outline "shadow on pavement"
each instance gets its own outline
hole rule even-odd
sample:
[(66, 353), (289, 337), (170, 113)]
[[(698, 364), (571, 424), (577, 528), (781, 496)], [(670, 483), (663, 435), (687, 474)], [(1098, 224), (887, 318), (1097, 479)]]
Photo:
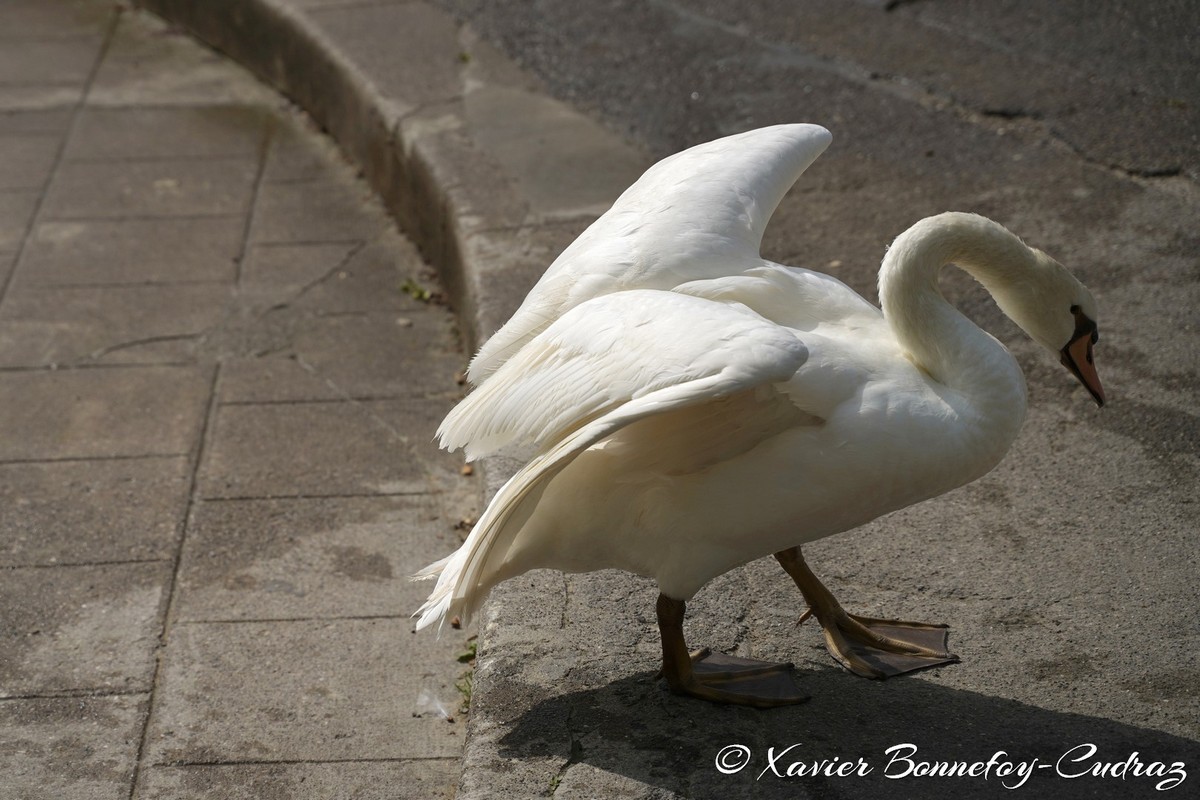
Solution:
[[(1174, 787), (1166, 796), (1192, 796), (1200, 776), (1194, 776), (1200, 748), (1193, 740), (1095, 717), (1055, 711), (908, 678), (877, 682), (858, 679), (834, 668), (796, 674), (798, 685), (812, 697), (806, 704), (765, 711), (713, 705), (670, 695), (652, 673), (643, 673), (596, 688), (544, 699), (511, 723), (499, 746), (504, 758), (563, 758), (571, 763), (559, 779), (566, 786), (571, 769), (584, 765), (691, 798), (928, 798), (1053, 796), (1057, 799), (1162, 796), (1155, 786)], [(923, 762), (980, 762), (979, 771), (992, 759), (1024, 767), (1037, 760), (1025, 782), (1017, 771), (1000, 778), (994, 765), (988, 776), (917, 776)], [(844, 775), (811, 774), (815, 764), (834, 768), (841, 766)], [(809, 774), (788, 777), (788, 767), (798, 762)], [(1119, 765), (1103, 777), (1091, 774), (1103, 764)], [(531, 687), (509, 686), (501, 691), (529, 691)], [(728, 775), (716, 767), (719, 753)], [(1146, 768), (1163, 774), (1147, 778)], [(1141, 777), (1131, 767), (1141, 763)], [(771, 769), (770, 747), (776, 759)]]

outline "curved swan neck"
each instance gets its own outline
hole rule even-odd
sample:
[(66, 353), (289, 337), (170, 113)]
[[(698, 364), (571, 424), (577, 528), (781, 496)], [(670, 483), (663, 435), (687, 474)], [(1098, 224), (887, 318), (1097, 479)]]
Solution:
[(996, 223), (973, 214), (947, 213), (921, 220), (897, 238), (885, 256), (878, 279), (882, 309), (898, 341), (915, 363), (939, 382), (968, 396), (974, 403), (1008, 407), (1019, 405), (1018, 418), (1024, 414), (1024, 378), (1008, 351), (945, 300), (937, 283), (942, 269), (951, 262), (970, 273), (994, 295), (1004, 287), (1018, 281), (1032, 268), (1033, 252), (1014, 235)]

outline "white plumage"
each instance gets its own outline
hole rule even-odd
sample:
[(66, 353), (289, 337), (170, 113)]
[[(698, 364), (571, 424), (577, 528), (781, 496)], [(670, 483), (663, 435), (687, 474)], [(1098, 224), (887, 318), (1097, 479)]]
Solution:
[(944, 214), (920, 222), (896, 240), (881, 269), (881, 312), (831, 276), (765, 262), (758, 253), (764, 227), (789, 186), (829, 143), (828, 131), (813, 125), (787, 125), (736, 135), (679, 153), (652, 168), (555, 262), (508, 323), (481, 349), (470, 370), (478, 388), (450, 413), (438, 431), (442, 444), (474, 459), (515, 444), (536, 446), (538, 454), (499, 491), (460, 550), (420, 573), (438, 583), (419, 613), (418, 628), (474, 612), (492, 585), (528, 570), (546, 567), (578, 572), (617, 566), (658, 580), (666, 678), (673, 689), (714, 700), (770, 706), (799, 699), (781, 683), (782, 667), (733, 663), (719, 656), (686, 656), (679, 626), (684, 602), (709, 579), (750, 560), (774, 553), (793, 576), (822, 625), (834, 655), (858, 673), (880, 676), (953, 660), (945, 650), (945, 634), (922, 624), (860, 619), (845, 613), (803, 563), (798, 546), (974, 480), (997, 464), (1018, 432), (1025, 408), (1024, 378), (1006, 349), (947, 304), (937, 289), (937, 275), (951, 261), (980, 279), (1014, 321), (1062, 358), (1100, 403), (1104, 398), (1090, 358), (1096, 307), (1088, 291), (1055, 262), (994, 223), (970, 214)]
[(657, 162), (553, 262), (510, 320), (482, 346), (472, 362), (467, 376), (477, 384), (558, 317), (578, 304), (609, 293), (631, 289), (670, 289), (687, 281), (733, 274), (762, 262), (758, 254), (767, 222), (790, 187), (831, 142), (831, 133), (818, 125), (796, 124), (755, 130), (700, 145)]

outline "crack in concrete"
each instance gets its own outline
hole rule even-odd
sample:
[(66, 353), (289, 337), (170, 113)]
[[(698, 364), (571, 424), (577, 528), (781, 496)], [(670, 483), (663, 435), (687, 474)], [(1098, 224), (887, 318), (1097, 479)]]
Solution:
[(573, 720), (576, 709), (572, 705), (568, 710), (565, 725), (569, 738), (569, 750), (568, 757), (551, 780), (551, 796), (557, 796), (558, 790), (565, 775), (572, 765), (580, 761), (583, 751), (583, 747), (573, 726)]
[(568, 574), (563, 573), (561, 577), (563, 585), (563, 593), (562, 606), (560, 616), (560, 629), (564, 629), (568, 626), (570, 619), (569, 609), (572, 597), (572, 589)]
[(199, 340), (205, 335), (204, 331), (195, 333), (151, 336), (114, 344), (98, 349), (81, 359), (76, 363), (85, 363), (89, 361), (97, 361), (115, 352), (142, 346), (166, 342)]
[(355, 241), (353, 246), (349, 250), (337, 263), (322, 275), (299, 288), (292, 296), (285, 300), (270, 306), (257, 316), (255, 321), (261, 321), (267, 314), (287, 309), (293, 304), (301, 299), (310, 292), (345, 271), (346, 267), (366, 246), (366, 242), (360, 239)]
[(925, 1), (923, 0), (887, 0), (883, 5), (883, 11), (886, 13), (890, 13), (904, 6), (915, 5)]
[[(351, 404), (363, 411), (371, 422), (381, 428), (390, 435), (392, 439), (406, 446), (410, 446), (410, 439), (389, 422), (367, 407), (365, 403), (356, 399), (336, 382), (323, 374), (314, 365), (310, 364), (297, 354), (295, 358), (296, 363), (340, 396), (343, 401)], [(420, 459), (416, 452), (412, 452), (413, 459), (420, 460), (424, 464), (428, 474), (428, 465)]]

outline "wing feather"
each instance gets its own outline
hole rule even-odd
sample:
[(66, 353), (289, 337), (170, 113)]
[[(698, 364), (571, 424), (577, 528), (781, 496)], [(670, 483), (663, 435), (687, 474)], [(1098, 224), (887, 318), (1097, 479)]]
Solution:
[(717, 399), (753, 386), (789, 380), (804, 362), (808, 350), (794, 334), (742, 306), (658, 290), (638, 290), (603, 296), (572, 309), (506, 362), (502, 368), (451, 411), (437, 432), (442, 445), (449, 449), (464, 448), (471, 461), (512, 444), (534, 444), (545, 449), (586, 424), (630, 405), (613, 419), (628, 419), (627, 415)]
[(633, 289), (669, 289), (684, 282), (738, 272), (758, 262), (762, 237), (768, 222), (788, 189), (831, 142), (830, 132), (817, 125), (797, 124), (767, 127), (708, 142), (673, 155), (654, 165), (569, 247), (553, 263), (510, 320), (484, 344), (472, 362), (467, 376), (478, 385), (518, 350), (570, 308), (607, 293)]

